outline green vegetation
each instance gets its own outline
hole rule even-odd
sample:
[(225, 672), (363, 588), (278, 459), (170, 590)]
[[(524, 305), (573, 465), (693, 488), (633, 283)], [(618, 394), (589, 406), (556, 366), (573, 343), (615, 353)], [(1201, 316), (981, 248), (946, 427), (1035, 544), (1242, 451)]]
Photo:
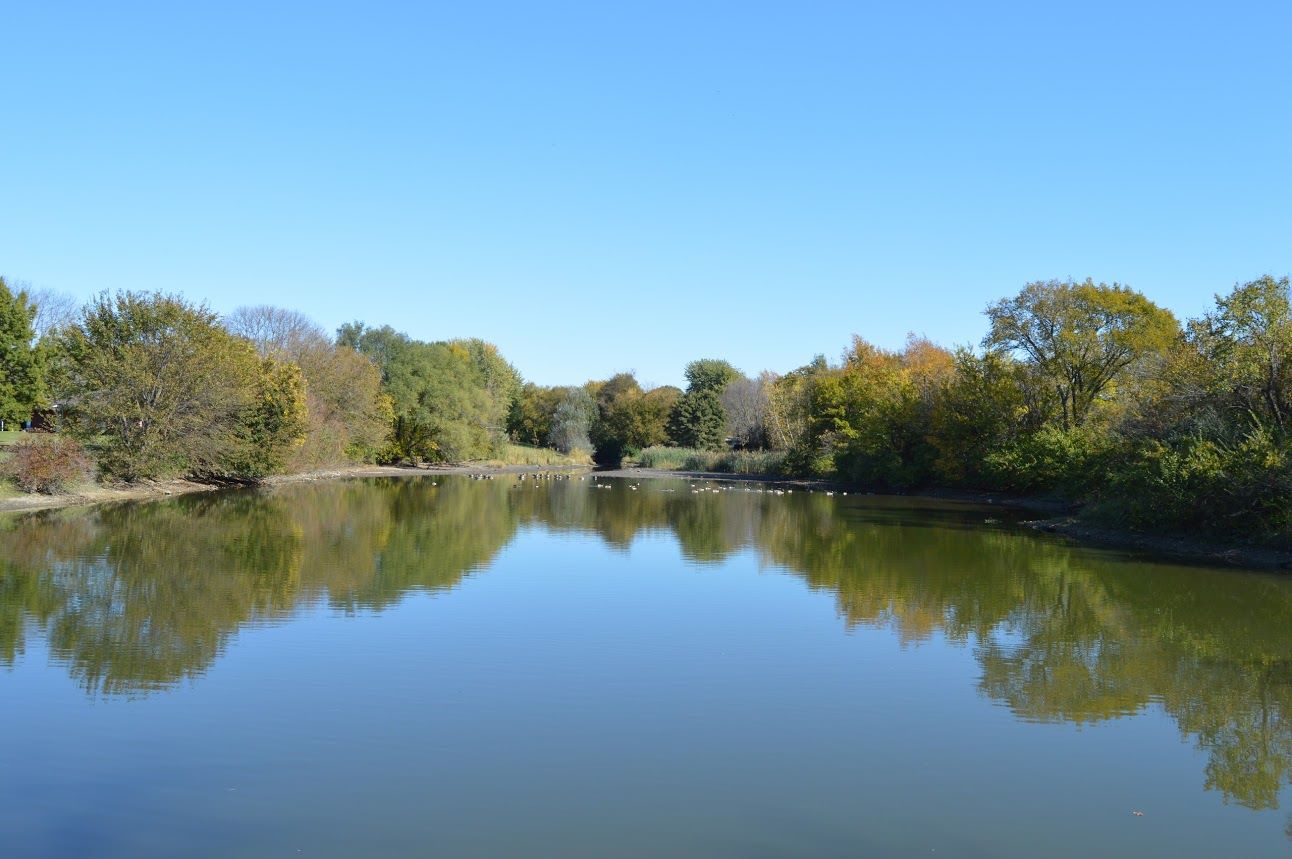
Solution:
[(689, 363), (685, 372), (689, 387), (678, 399), (671, 412), (668, 425), (668, 436), (681, 446), (715, 451), (725, 447), (727, 416), (721, 398), (722, 391), (741, 375), (729, 363), (719, 360), (705, 359)]
[(231, 331), (251, 341), (262, 358), (299, 365), (305, 386), (306, 424), (303, 443), (291, 453), (285, 465), (286, 470), (301, 471), (352, 461), (373, 460), (385, 446), (393, 418), (390, 398), (383, 391), (380, 372), (371, 360), (349, 347), (335, 342), (323, 329), (296, 311), (263, 306), (237, 309), (226, 322)]
[(479, 340), (462, 340), (430, 343), (414, 340), (386, 326), (376, 329), (355, 322), (341, 327), (337, 341), (372, 359), (381, 372), (382, 384), (393, 405), (394, 423), (388, 446), (377, 456), (381, 462), (457, 461), (486, 458), (498, 452), (505, 439), (506, 419), (522, 382), (518, 372), (502, 358), (495, 346)]
[(1160, 530), (1181, 530), (1286, 543), (1292, 540), (1292, 373), (1292, 315), (1289, 311), (1289, 280), (1265, 277), (1217, 297), (1214, 311), (1180, 328), (1172, 315), (1125, 287), (1090, 283), (1037, 282), (986, 310), (991, 325), (981, 353), (965, 348), (952, 352), (915, 337), (901, 351), (888, 353), (857, 338), (837, 367), (819, 359), (771, 382), (766, 421), (772, 445), (786, 451), (786, 468), (793, 473), (842, 479), (869, 489), (902, 491), (938, 486), (1053, 494), (1089, 504), (1090, 515), (1121, 525)]
[(3, 278), (0, 278), (0, 422), (19, 427), (46, 398), (43, 353), (36, 342), (34, 325), (36, 310), (25, 291), (12, 292)]
[(776, 451), (763, 451), (729, 450), (723, 451), (661, 446), (651, 446), (639, 452), (634, 461), (636, 465), (643, 468), (752, 475), (776, 476), (784, 473), (784, 453)]
[(297, 367), (260, 359), (249, 342), (228, 333), (214, 313), (173, 295), (121, 293), (114, 297), (103, 293), (86, 307), (80, 320), (56, 334), (55, 388), (64, 404), (60, 416), (63, 431), (85, 441), (102, 437), (97, 452), (102, 469), (127, 481), (179, 473), (229, 477), (258, 477), (280, 468), (288, 450), (301, 443), (304, 418), (303, 388)]
[(603, 383), (588, 383), (596, 409), (590, 431), (597, 461), (604, 463), (617, 463), (634, 452), (648, 446), (665, 442), (668, 437), (666, 427), (670, 414), (678, 401), (679, 393), (676, 388), (664, 387), (645, 392), (631, 373), (620, 373)]
[(244, 308), (224, 319), (175, 295), (105, 293), (75, 315), (54, 295), (15, 292), (0, 283), (0, 418), (25, 421), (38, 409), (88, 448), (105, 477), (129, 480), (183, 475), (239, 480), (348, 462), (521, 462), (539, 465), (633, 460), (652, 467), (827, 478), (880, 492), (946, 487), (1061, 496), (1085, 504), (1090, 516), (1139, 529), (1202, 531), (1280, 543), (1292, 541), (1292, 310), (1288, 278), (1262, 277), (1218, 297), (1210, 312), (1181, 326), (1172, 314), (1124, 285), (1069, 281), (1036, 282), (986, 308), (987, 331), (980, 348), (948, 349), (913, 335), (899, 351), (884, 350), (857, 337), (836, 364), (820, 356), (788, 373), (745, 376), (724, 360), (703, 358), (686, 366), (687, 390), (666, 386), (645, 390), (631, 372), (557, 388), (527, 383), (493, 345), (475, 339), (423, 342), (390, 328), (348, 323), (332, 337), (295, 311), (266, 307)]
[(480, 463), (492, 466), (551, 466), (555, 467), (586, 466), (591, 464), (590, 455), (585, 452), (564, 453), (555, 449), (511, 443), (505, 443), (497, 456)]

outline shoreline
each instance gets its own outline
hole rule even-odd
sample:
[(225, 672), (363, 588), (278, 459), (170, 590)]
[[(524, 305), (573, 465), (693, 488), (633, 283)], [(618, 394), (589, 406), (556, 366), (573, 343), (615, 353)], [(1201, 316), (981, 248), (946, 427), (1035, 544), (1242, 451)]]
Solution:
[(240, 488), (268, 488), (297, 483), (369, 477), (421, 477), (439, 474), (468, 474), (475, 473), (508, 474), (566, 471), (591, 471), (588, 466), (537, 466), (523, 465), (491, 466), (468, 464), (458, 465), (408, 466), (357, 465), (339, 466), (283, 475), (273, 475), (255, 483), (207, 482), (179, 478), (130, 484), (93, 485), (58, 494), (22, 494), (0, 499), (0, 515), (114, 503), (159, 500), (175, 496)]
[[(360, 465), (342, 466), (269, 477), (247, 488), (269, 488), (299, 483), (371, 477), (415, 478), (439, 475), (468, 474), (511, 475), (562, 472), (584, 472), (604, 477), (632, 479), (683, 479), (767, 483), (798, 488), (845, 490), (860, 496), (926, 499), (993, 506), (1038, 514), (1045, 518), (1021, 521), (1017, 524), (1034, 532), (1054, 536), (1081, 545), (1128, 551), (1180, 562), (1275, 572), (1292, 571), (1292, 551), (1178, 535), (1142, 533), (1089, 524), (1073, 515), (1077, 505), (1057, 500), (989, 492), (937, 489), (913, 493), (862, 493), (831, 481), (763, 475), (624, 467), (598, 469), (582, 465), (491, 465), (466, 463), (451, 465), (405, 466)], [(239, 487), (234, 484), (175, 479), (137, 484), (85, 487), (73, 492), (50, 495), (26, 494), (0, 499), (0, 515), (13, 515), (57, 509), (115, 503), (148, 501)]]

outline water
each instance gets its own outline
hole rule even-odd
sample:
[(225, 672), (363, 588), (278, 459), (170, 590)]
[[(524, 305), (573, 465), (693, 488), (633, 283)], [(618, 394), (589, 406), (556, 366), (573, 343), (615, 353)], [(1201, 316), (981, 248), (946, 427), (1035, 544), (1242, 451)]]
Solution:
[(1158, 563), (1069, 545), (1019, 529), (998, 509), (920, 501), (731, 490), (694, 494), (687, 480), (607, 483), (440, 479), (338, 481), (0, 520), (0, 857), (289, 856), (654, 857), (909, 856), (1270, 856), (1290, 853), (1287, 785), (1292, 765), (1292, 579)]

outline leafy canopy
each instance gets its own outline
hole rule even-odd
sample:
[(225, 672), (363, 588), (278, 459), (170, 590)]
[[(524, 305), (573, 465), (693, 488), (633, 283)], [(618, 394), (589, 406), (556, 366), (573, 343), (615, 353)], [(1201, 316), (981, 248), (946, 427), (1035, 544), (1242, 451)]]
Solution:
[(209, 309), (168, 294), (121, 292), (114, 296), (104, 292), (84, 308), (81, 319), (59, 333), (57, 386), (66, 431), (98, 446), (101, 466), (111, 475), (127, 479), (151, 478), (182, 473), (256, 477), (282, 467), (284, 454), (300, 441), (304, 416), (303, 391), (295, 366), (261, 361), (250, 343), (229, 333)]
[(1173, 315), (1132, 289), (1116, 284), (1108, 285), (1087, 280), (1083, 282), (1061, 281), (1036, 282), (1026, 285), (1016, 296), (995, 302), (986, 309), (991, 328), (983, 342), (985, 347), (1017, 353), (1036, 365), (1050, 383), (1057, 397), (1064, 428), (1083, 424), (1100, 396), (1129, 368), (1144, 356), (1163, 350), (1179, 333), (1179, 327)]

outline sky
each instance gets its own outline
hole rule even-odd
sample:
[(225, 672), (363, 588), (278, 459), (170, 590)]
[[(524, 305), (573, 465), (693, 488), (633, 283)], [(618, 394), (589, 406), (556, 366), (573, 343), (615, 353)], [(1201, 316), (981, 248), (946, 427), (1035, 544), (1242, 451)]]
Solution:
[(1036, 279), (1088, 278), (1131, 285), (1184, 318), (1206, 312), (1214, 294), (1264, 274), (1292, 274), (1292, 3), (899, 3), (825, 2), (230, 3), (0, 3), (0, 275), (82, 297), (114, 289), (177, 291), (222, 312), (260, 303), (299, 309), (329, 329), (351, 320), (390, 325), (422, 340), (474, 336), (494, 342), (529, 381), (572, 384), (630, 369), (646, 384), (679, 384), (688, 360), (720, 356), (747, 372), (792, 370), (821, 353), (836, 359), (854, 334), (893, 349), (912, 331), (948, 345), (977, 343), (984, 333), (983, 307)]

